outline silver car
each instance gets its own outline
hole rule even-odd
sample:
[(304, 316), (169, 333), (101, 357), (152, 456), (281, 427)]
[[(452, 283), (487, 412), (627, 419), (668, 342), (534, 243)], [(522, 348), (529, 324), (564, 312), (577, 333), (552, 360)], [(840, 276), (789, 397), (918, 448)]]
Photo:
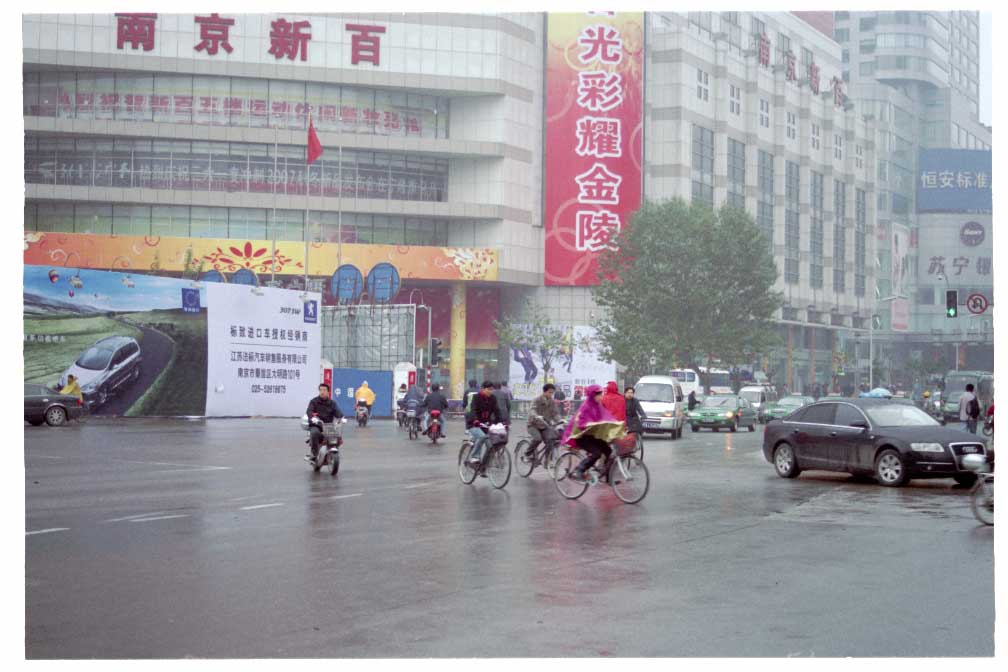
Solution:
[(86, 402), (90, 408), (97, 408), (104, 404), (110, 396), (139, 378), (142, 358), (139, 344), (134, 338), (123, 336), (112, 336), (100, 340), (83, 353), (72, 366), (65, 371), (58, 382), (61, 387), (66, 384), (68, 375), (73, 374), (77, 379)]

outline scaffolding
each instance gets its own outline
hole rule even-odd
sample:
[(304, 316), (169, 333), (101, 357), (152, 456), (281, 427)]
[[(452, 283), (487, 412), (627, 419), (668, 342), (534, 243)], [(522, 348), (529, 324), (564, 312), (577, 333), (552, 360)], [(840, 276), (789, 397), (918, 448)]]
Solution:
[(330, 361), (335, 368), (352, 368), (376, 371), (392, 371), (399, 362), (415, 362), (415, 337), (416, 306), (412, 304), (396, 304), (384, 305), (364, 304), (345, 306), (326, 306), (322, 308), (322, 358)]

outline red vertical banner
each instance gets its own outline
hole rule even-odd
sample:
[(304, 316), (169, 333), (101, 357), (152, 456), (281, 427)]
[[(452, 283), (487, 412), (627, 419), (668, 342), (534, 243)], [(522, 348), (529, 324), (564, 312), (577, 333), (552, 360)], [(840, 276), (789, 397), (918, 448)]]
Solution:
[(546, 67), (546, 118), (545, 281), (545, 285), (588, 286), (597, 284), (597, 253), (616, 244), (611, 239), (624, 228), (641, 203), (642, 175), (644, 13), (597, 12), (584, 14), (550, 14), (548, 18), (548, 49)]

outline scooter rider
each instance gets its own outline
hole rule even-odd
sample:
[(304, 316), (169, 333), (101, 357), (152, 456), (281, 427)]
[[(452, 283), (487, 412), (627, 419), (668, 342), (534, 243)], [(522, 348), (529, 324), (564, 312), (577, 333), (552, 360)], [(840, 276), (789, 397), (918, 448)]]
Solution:
[(305, 456), (305, 460), (312, 461), (317, 457), (319, 448), (324, 436), (323, 428), (315, 419), (325, 423), (331, 423), (344, 417), (336, 402), (330, 396), (330, 387), (324, 382), (318, 387), (319, 395), (310, 401), (306, 412), (310, 423), (310, 437), (311, 453)]
[[(426, 433), (429, 425), (430, 411), (440, 411), (443, 419), (448, 407), (448, 402), (446, 398), (440, 391), (440, 385), (436, 384), (432, 384), (431, 389), (431, 393), (427, 395), (423, 403), (425, 410), (422, 431)], [(442, 422), (442, 428), (439, 435), (443, 438), (446, 436), (443, 430), (443, 420)]]

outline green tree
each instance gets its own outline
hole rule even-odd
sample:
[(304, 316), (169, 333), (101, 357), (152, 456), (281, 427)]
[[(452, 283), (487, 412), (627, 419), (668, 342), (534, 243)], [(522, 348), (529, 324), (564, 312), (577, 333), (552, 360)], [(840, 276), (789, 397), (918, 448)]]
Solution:
[(620, 362), (637, 374), (650, 372), (652, 352), (656, 362), (655, 371), (667, 370), (675, 365), (695, 367), (707, 356), (731, 364), (769, 353), (780, 342), (772, 316), (781, 303), (781, 295), (771, 290), (778, 274), (765, 239), (750, 215), (740, 209), (726, 208), (716, 211), (704, 205), (674, 199), (656, 203), (647, 201), (633, 216), (629, 225), (615, 238), (617, 250), (607, 249), (599, 257), (599, 284), (593, 291), (595, 302), (606, 310), (598, 327), (604, 357)]
[(494, 321), (494, 327), (500, 341), (502, 350), (507, 349), (506, 363), (510, 361), (510, 348), (526, 349), (530, 354), (539, 355), (542, 366), (538, 373), (544, 375), (555, 367), (557, 359), (569, 358), (573, 356), (573, 337), (570, 327), (553, 325), (546, 311), (532, 300), (526, 300), (517, 313), (504, 315), (501, 321)]

